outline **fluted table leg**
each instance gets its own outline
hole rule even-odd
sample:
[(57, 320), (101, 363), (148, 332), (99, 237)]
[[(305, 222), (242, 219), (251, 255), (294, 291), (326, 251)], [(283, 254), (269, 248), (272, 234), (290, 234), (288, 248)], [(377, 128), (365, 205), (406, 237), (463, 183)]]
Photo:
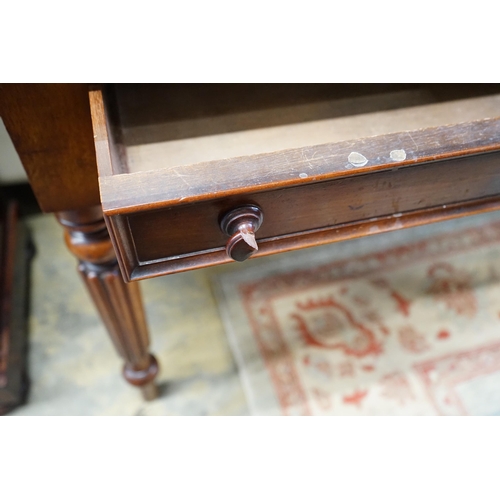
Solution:
[(154, 380), (158, 372), (158, 365), (154, 356), (149, 353), (149, 335), (138, 282), (124, 283), (116, 259), (115, 253), (99, 205), (84, 210), (59, 212), (55, 215), (65, 230), (65, 240), (69, 249), (79, 260), (78, 269), (84, 281), (119, 354), (125, 361), (123, 372), (124, 378), (131, 384), (140, 388), (146, 401), (157, 397), (158, 391)]

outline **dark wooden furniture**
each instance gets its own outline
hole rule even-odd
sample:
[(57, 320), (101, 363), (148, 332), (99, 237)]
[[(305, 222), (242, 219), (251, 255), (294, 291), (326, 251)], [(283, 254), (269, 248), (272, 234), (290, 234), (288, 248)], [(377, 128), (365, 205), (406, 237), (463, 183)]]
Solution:
[(27, 332), (29, 304), (29, 271), (31, 258), (33, 254), (33, 247), (28, 230), (18, 216), (18, 206), (14, 200), (0, 198), (0, 415), (5, 414), (24, 402), (28, 387), (27, 360)]
[[(142, 387), (147, 397), (155, 397), (154, 380), (158, 367), (148, 348), (147, 331), (136, 280), (372, 234), (500, 208), (500, 87), (493, 85), (120, 85), (91, 87), (88, 101), (85, 86), (62, 86), (59, 104), (43, 93), (56, 87), (3, 86), (8, 99), (6, 125), (30, 176), (31, 182), (44, 210), (55, 211), (66, 232), (67, 243), (80, 262), (80, 270), (124, 362), (126, 380)], [(43, 117), (71, 121), (69, 126), (34, 127), (36, 140), (24, 138), (15, 113), (22, 114), (23, 124)], [(89, 152), (93, 126), (102, 209), (97, 206), (94, 157)], [(71, 164), (59, 183), (53, 176), (63, 161)], [(49, 194), (47, 185), (64, 193), (58, 203)], [(26, 107), (23, 93), (39, 93), (26, 99), (35, 107)], [(81, 185), (71, 177), (84, 176)], [(127, 283), (123, 284), (116, 265)], [(69, 105), (68, 117), (62, 110)]]

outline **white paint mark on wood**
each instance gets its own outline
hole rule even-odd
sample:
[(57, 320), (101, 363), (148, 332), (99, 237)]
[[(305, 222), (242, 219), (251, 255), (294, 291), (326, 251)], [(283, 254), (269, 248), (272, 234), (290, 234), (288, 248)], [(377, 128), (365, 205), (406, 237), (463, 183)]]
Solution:
[(308, 177), (308, 174), (306, 173), (300, 173), (299, 176), (300, 178), (304, 179)]
[(361, 167), (367, 164), (368, 161), (366, 157), (361, 154), (357, 152), (351, 152), (348, 157), (348, 160), (351, 165), (355, 167)]
[(394, 161), (404, 161), (406, 158), (406, 154), (405, 150), (401, 150), (392, 150), (390, 153), (390, 158)]

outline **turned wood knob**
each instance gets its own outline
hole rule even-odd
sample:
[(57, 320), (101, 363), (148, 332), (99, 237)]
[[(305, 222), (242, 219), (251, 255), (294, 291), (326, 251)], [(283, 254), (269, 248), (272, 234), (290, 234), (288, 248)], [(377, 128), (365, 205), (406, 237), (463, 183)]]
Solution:
[(263, 214), (261, 209), (255, 205), (245, 205), (232, 210), (223, 217), (220, 224), (221, 229), (229, 238), (226, 247), (227, 255), (234, 260), (242, 262), (258, 251), (258, 246), (254, 235), (261, 225), (263, 220)]

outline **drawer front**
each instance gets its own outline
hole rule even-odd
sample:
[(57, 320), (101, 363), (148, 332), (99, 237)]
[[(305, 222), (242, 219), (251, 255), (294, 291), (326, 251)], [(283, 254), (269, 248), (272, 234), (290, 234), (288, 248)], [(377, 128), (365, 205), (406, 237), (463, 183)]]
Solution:
[(256, 235), (259, 247), (258, 256), (414, 225), (499, 207), (496, 198), (500, 193), (500, 153), (487, 153), (422, 164), (275, 190), (268, 190), (155, 210), (148, 210), (108, 217), (123, 263), (122, 268), (129, 279), (139, 279), (227, 262), (231, 260), (226, 254), (225, 246), (228, 239), (219, 226), (224, 214), (233, 209), (250, 203), (259, 206), (263, 212), (263, 222)]

